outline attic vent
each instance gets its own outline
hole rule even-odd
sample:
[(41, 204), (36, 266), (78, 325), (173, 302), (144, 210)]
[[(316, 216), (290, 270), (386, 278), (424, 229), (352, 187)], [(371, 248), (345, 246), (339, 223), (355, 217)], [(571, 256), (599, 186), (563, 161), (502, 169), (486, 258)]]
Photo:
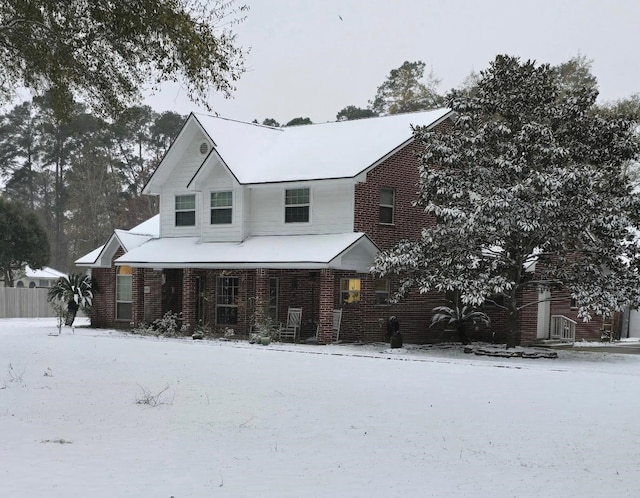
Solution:
[(202, 142), (199, 147), (200, 154), (205, 155), (209, 152), (209, 144), (206, 142)]

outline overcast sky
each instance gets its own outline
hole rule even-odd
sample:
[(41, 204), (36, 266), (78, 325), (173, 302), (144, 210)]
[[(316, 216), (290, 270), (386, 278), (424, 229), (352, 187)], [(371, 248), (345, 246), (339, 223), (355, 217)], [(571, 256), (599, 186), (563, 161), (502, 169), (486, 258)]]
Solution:
[[(271, 117), (283, 124), (297, 116), (308, 117), (314, 122), (333, 121), (338, 111), (350, 104), (365, 108), (391, 70), (398, 67), (405, 61), (424, 61), (442, 81), (440, 91), (458, 86), (472, 70), (481, 71), (498, 53), (557, 64), (581, 53), (593, 61), (592, 69), (599, 82), (600, 100), (616, 100), (640, 91), (640, 70), (638, 32), (640, 25), (640, 0), (634, 0), (365, 0), (244, 0), (250, 7), (246, 21), (236, 28), (239, 45), (252, 48), (247, 60), (248, 71), (239, 82), (233, 99), (229, 100), (214, 96), (210, 101), (219, 115), (246, 121)], [(172, 110), (183, 114), (200, 110), (190, 103), (183, 90), (176, 86), (166, 86), (161, 93), (148, 99), (147, 103), (159, 111)]]

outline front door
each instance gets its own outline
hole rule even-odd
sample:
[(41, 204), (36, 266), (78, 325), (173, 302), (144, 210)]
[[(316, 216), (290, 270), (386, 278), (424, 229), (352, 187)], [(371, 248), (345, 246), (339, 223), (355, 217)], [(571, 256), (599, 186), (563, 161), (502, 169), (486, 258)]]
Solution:
[(537, 339), (549, 339), (549, 330), (551, 310), (551, 292), (547, 289), (539, 289), (539, 297), (537, 319)]

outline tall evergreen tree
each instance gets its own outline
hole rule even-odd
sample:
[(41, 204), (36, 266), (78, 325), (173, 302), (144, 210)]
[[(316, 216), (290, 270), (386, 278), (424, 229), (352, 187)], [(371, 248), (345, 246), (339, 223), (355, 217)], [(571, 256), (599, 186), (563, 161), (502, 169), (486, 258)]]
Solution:
[[(537, 302), (523, 302), (524, 291), (542, 288), (566, 289), (579, 305), (579, 316), (586, 318), (622, 309), (626, 304), (640, 305), (640, 256), (635, 238), (640, 231), (640, 198), (621, 169), (625, 162), (638, 156), (640, 146), (628, 120), (602, 117), (593, 111), (598, 90), (588, 87), (561, 86), (555, 68), (500, 55), (481, 76), (476, 93), (472, 96), (455, 91), (448, 97), (457, 116), (454, 127), (446, 133), (418, 128), (413, 132), (421, 153), (420, 181), (417, 203), (439, 220), (434, 226), (425, 227), (419, 240), (405, 241), (378, 256), (374, 271), (379, 275), (401, 275), (400, 296), (416, 287), (420, 292), (457, 290), (464, 304), (481, 305), (488, 299), (503, 300), (509, 319), (509, 346), (516, 343), (520, 310)], [(535, 263), (535, 273), (525, 271)]]
[(431, 70), (424, 81), (426, 64), (421, 61), (412, 62), (406, 61), (398, 68), (392, 70), (383, 84), (378, 88), (374, 100), (370, 102), (370, 109), (378, 115), (396, 114), (437, 108), (445, 103), (437, 90), (440, 81)]
[(49, 255), (49, 247), (46, 233), (36, 215), (24, 206), (0, 196), (0, 233), (2, 233), (2, 243), (0, 243), (0, 274), (6, 286), (13, 287), (14, 283), (14, 276), (27, 265), (35, 269), (41, 268), (48, 263)]

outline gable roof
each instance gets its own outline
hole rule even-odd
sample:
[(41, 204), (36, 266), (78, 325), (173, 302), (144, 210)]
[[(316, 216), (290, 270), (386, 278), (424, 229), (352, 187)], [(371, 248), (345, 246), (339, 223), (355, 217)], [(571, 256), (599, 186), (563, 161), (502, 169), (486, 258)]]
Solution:
[(111, 260), (119, 247), (122, 247), (125, 252), (129, 251), (137, 247), (151, 239), (159, 237), (160, 226), (159, 215), (156, 215), (129, 230), (115, 229), (106, 244), (97, 248), (85, 255), (75, 261), (76, 266), (101, 267), (111, 267)]
[(191, 113), (180, 133), (145, 187), (145, 193), (157, 192), (157, 185), (167, 174), (166, 170), (176, 158), (171, 148), (181, 148), (180, 141), (190, 140), (197, 128), (212, 141), (213, 149), (203, 160), (198, 170), (189, 183), (193, 182), (213, 157), (223, 163), (240, 184), (253, 184), (348, 178), (354, 178), (413, 140), (411, 125), (432, 127), (445, 120), (454, 113), (448, 107), (433, 110), (348, 121), (334, 122), (277, 128), (202, 114)]

